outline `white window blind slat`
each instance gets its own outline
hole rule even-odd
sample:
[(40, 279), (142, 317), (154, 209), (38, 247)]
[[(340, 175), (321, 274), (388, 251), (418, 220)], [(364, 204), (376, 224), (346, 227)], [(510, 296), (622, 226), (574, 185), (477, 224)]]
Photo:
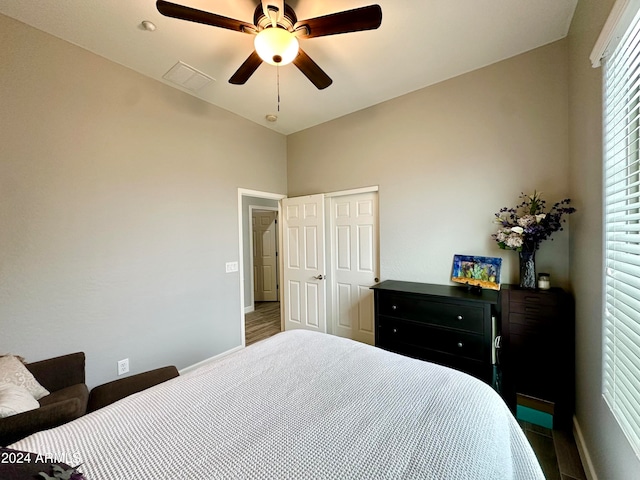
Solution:
[(607, 231), (613, 233), (618, 232), (637, 233), (639, 229), (640, 224), (633, 224), (618, 222), (616, 223), (611, 223), (607, 224)]
[(629, 31), (625, 37), (623, 42), (619, 44), (617, 49), (612, 54), (608, 60), (610, 64), (610, 68), (605, 73), (605, 78), (614, 85), (618, 86), (620, 84), (615, 82), (616, 78), (624, 77), (626, 72), (630, 70), (628, 67), (632, 63), (636, 56), (634, 53), (636, 51), (638, 44), (637, 38), (639, 32)]
[(634, 428), (640, 427), (640, 417), (637, 412), (637, 400), (638, 390), (637, 386), (630, 385), (628, 382), (630, 375), (630, 371), (623, 366), (618, 374), (618, 378), (621, 379), (620, 384), (621, 388), (618, 392), (618, 399), (623, 406), (628, 419)]
[[(630, 178), (637, 174), (637, 171), (633, 171), (637, 168), (639, 161), (631, 164), (624, 160), (619, 162), (622, 168), (616, 169), (610, 169), (605, 172), (606, 176), (605, 177), (606, 181), (605, 185), (609, 186), (622, 180)], [(635, 156), (638, 152), (638, 140), (635, 140), (633, 145), (626, 149), (627, 156)], [(635, 134), (637, 135), (638, 131), (636, 129)]]
[(620, 243), (611, 246), (613, 247), (611, 250), (607, 251), (607, 255), (619, 253), (628, 253), (632, 254), (636, 256), (640, 256), (640, 245), (636, 244), (626, 243)]
[(611, 232), (606, 237), (607, 241), (614, 242), (622, 242), (639, 243), (637, 237), (637, 235), (626, 235), (618, 233)]
[[(640, 84), (640, 80), (633, 85), (629, 85), (629, 92), (633, 92), (630, 97), (629, 94), (622, 95), (609, 105), (605, 105), (605, 108), (609, 108), (609, 114), (612, 122), (612, 126), (616, 127), (632, 125), (631, 119), (638, 117), (638, 107), (633, 107), (636, 103), (640, 94), (636, 90)], [(610, 151), (615, 151), (615, 146), (619, 145), (620, 140), (629, 133), (623, 129), (618, 129), (620, 130), (607, 132), (604, 137), (605, 141), (606, 149)]]
[[(614, 202), (614, 200), (611, 200), (611, 204), (606, 206), (606, 211), (608, 215), (612, 215), (617, 213), (631, 211), (637, 211), (640, 207), (640, 199), (636, 199), (635, 203), (623, 202)], [(608, 221), (615, 221), (615, 216), (606, 220)]]
[[(607, 294), (607, 302), (617, 306), (617, 302), (623, 304), (640, 312), (640, 300), (638, 297), (638, 288), (619, 280), (616, 276), (607, 280), (608, 285), (617, 289), (614, 295)], [(640, 325), (635, 318), (633, 318), (634, 313), (629, 313), (622, 309), (623, 313), (633, 316), (630, 321), (637, 325), (638, 332), (640, 332)], [(627, 274), (626, 277), (632, 276)], [(624, 275), (618, 275), (621, 277)]]
[(603, 145), (604, 159), (603, 172), (604, 200), (605, 258), (606, 272), (604, 276), (603, 368), (602, 385), (604, 398), (637, 455), (640, 456), (640, 407), (638, 403), (640, 396), (640, 22), (638, 13), (640, 6), (634, 2), (632, 11), (620, 13), (620, 18), (633, 19), (626, 30), (604, 60), (603, 78), (604, 82), (603, 116), (604, 120)]

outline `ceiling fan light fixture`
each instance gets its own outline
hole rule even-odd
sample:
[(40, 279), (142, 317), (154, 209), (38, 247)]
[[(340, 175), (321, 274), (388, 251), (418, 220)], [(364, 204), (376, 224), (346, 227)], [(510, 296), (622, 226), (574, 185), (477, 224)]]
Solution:
[(299, 43), (296, 37), (290, 32), (283, 28), (277, 27), (271, 27), (264, 29), (257, 34), (254, 41), (255, 50), (263, 61), (270, 64), (279, 66), (291, 63), (297, 56), (299, 49)]

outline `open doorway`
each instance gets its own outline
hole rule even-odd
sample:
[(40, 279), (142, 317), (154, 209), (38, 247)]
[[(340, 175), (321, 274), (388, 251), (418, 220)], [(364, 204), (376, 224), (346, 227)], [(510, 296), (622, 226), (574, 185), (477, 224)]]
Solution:
[(249, 274), (251, 280), (252, 310), (249, 305), (250, 312), (245, 313), (245, 345), (249, 345), (280, 332), (281, 326), (278, 256), (279, 247), (278, 242), (278, 214), (277, 201), (273, 207), (265, 206), (249, 205), (250, 229), (250, 245), (248, 259), (250, 263)]
[(239, 224), (241, 256), (240, 279), (242, 326), (241, 330), (243, 345), (249, 345), (282, 331), (279, 280), (279, 259), (277, 253), (280, 239), (277, 224), (279, 216), (279, 200), (286, 197), (283, 195), (243, 189), (239, 189)]

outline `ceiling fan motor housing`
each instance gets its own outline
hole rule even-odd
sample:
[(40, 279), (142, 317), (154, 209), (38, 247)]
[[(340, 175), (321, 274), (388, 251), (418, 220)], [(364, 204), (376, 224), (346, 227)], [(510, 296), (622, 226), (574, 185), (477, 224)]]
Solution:
[[(293, 9), (285, 3), (284, 6), (284, 13), (277, 25), (289, 31), (293, 31), (293, 27), (297, 22), (297, 17)], [(272, 26), (272, 22), (270, 18), (265, 15), (262, 7), (259, 3), (254, 13), (254, 24), (260, 30)]]

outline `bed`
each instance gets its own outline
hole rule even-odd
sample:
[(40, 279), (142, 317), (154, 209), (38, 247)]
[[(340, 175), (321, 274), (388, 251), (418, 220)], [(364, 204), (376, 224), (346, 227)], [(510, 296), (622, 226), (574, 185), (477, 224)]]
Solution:
[(197, 479), (474, 479), (545, 479), (525, 435), (501, 398), (487, 385), (470, 376), (448, 368), (402, 356), (339, 337), (300, 330), (284, 332), (59, 427), (35, 434), (9, 446), (16, 450), (53, 455), (83, 464), (80, 469), (88, 480)]

